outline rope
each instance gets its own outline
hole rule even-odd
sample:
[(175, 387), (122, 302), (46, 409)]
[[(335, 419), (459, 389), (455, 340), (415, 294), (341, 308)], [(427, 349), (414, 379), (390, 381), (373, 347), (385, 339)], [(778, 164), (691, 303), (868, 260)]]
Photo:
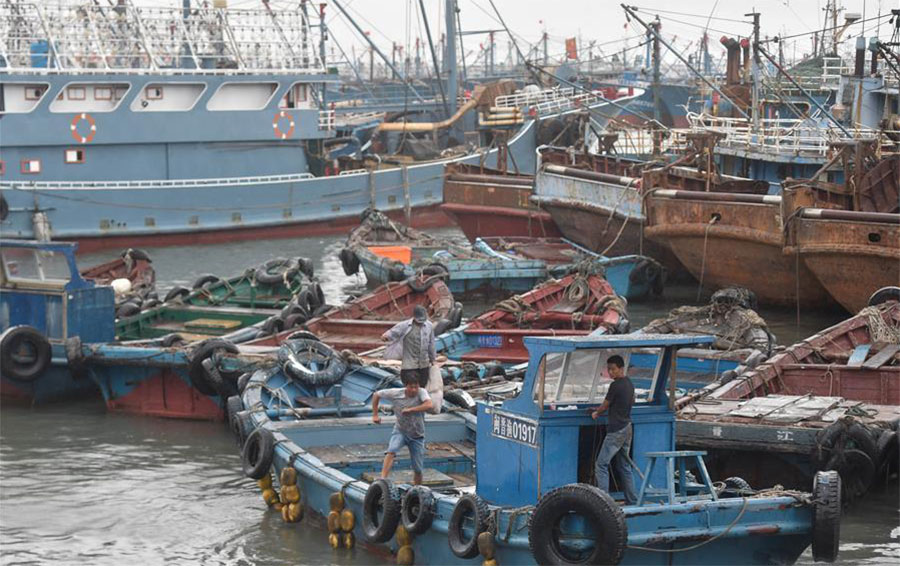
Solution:
[(641, 550), (650, 552), (669, 553), (674, 553), (691, 551), (706, 545), (722, 537), (731, 531), (738, 523), (743, 516), (747, 508), (749, 501), (747, 497), (743, 497), (743, 503), (739, 513), (733, 521), (720, 533), (698, 544), (683, 548), (675, 549), (658, 549), (649, 547), (634, 545), (627, 545), (628, 549)]
[(866, 307), (859, 312), (859, 316), (866, 316), (871, 342), (880, 342), (894, 344), (900, 344), (900, 322), (894, 325), (884, 319), (882, 310), (878, 305)]

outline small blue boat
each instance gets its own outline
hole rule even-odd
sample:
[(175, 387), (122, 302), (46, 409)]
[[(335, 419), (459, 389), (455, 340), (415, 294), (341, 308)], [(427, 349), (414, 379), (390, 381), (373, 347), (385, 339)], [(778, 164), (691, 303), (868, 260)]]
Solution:
[[(372, 392), (389, 384), (371, 368), (349, 370), (342, 380), (318, 384), (301, 379), (286, 366), (255, 372), (242, 395), (242, 410), (233, 414), (245, 438), (242, 452), (243, 472), (258, 481), (267, 503), (280, 509), (286, 523), (301, 520), (304, 512), (326, 516), (332, 546), (352, 547), (357, 539), (376, 552), (393, 551), (401, 564), (470, 564), (476, 557), (489, 564), (719, 564), (725, 559), (729, 564), (791, 564), (811, 545), (815, 560), (833, 561), (837, 556), (840, 522), (840, 479), (834, 472), (817, 473), (811, 494), (774, 489), (757, 491), (732, 477), (722, 485), (711, 481), (699, 451), (676, 451), (671, 371), (679, 348), (707, 345), (712, 337), (634, 336), (533, 337), (524, 341), (531, 355), (519, 396), (500, 402), (478, 402), (476, 415), (455, 411), (427, 417), (423, 486), (410, 486), (410, 460), (400, 450), (390, 480), (378, 477), (382, 458), (395, 418), (386, 415), (376, 425), (370, 414)], [(637, 392), (633, 410), (635, 482), (640, 488), (636, 505), (621, 505), (621, 492), (604, 493), (590, 485), (593, 460), (604, 433), (605, 415), (594, 421), (589, 414), (602, 400), (610, 380), (597, 371), (612, 354), (622, 355)], [(639, 349), (657, 351), (657, 365), (645, 368), (632, 363), (632, 352)], [(279, 482), (280, 497), (271, 478), (273, 470)]]
[(81, 343), (108, 341), (114, 339), (114, 292), (110, 286), (98, 286), (82, 277), (75, 261), (76, 244), (12, 240), (1, 240), (2, 272), (0, 276), (0, 359), (0, 395), (3, 399), (34, 403), (67, 399), (96, 392), (96, 385), (84, 375), (79, 356)]
[[(628, 298), (641, 298), (653, 291), (661, 292), (664, 278), (663, 269), (652, 259), (636, 255), (613, 258), (607, 258), (565, 240), (534, 238), (494, 238), (478, 239), (474, 245), (432, 236), (391, 220), (379, 211), (371, 210), (364, 215), (361, 225), (352, 232), (339, 255), (346, 275), (356, 274), (361, 266), (369, 283), (375, 285), (406, 279), (420, 271), (430, 274), (447, 273), (450, 290), (456, 295), (483, 294), (508, 294), (528, 291), (550, 276), (562, 276), (576, 264), (587, 260), (608, 271), (611, 282), (618, 295)], [(509, 251), (510, 244), (519, 244), (517, 254)]]

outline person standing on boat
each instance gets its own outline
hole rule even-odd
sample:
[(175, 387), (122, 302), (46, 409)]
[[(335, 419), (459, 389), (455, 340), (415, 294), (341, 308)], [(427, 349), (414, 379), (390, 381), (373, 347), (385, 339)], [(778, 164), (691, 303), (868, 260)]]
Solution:
[(629, 456), (633, 433), (630, 415), (634, 400), (634, 387), (629, 378), (625, 375), (623, 358), (618, 355), (608, 357), (607, 364), (608, 373), (612, 380), (603, 403), (590, 414), (595, 420), (603, 413), (608, 411), (607, 432), (595, 463), (595, 476), (597, 485), (601, 490), (609, 492), (609, 465), (612, 461), (621, 484), (627, 504), (635, 504), (637, 499), (634, 486), (631, 461)]
[(397, 452), (405, 445), (409, 451), (415, 486), (422, 483), (422, 477), (425, 447), (424, 414), (432, 408), (432, 400), (426, 389), (420, 385), (412, 373), (401, 377), (405, 387), (381, 390), (374, 393), (372, 402), (373, 412), (372, 421), (380, 425), (379, 405), (381, 399), (391, 400), (396, 420), (386, 451), (380, 478), (388, 478)]
[(386, 359), (402, 360), (401, 379), (411, 375), (423, 389), (428, 386), (429, 370), (436, 358), (435, 340), (433, 328), (433, 324), (429, 321), (424, 306), (416, 305), (413, 311), (413, 317), (399, 323), (382, 335), (382, 340), (389, 342), (382, 356)]

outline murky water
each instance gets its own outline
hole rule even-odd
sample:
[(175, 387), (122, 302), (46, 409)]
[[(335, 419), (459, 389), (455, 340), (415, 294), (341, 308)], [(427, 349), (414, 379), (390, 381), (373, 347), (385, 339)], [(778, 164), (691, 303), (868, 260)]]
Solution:
[[(315, 564), (381, 564), (384, 558), (360, 551), (334, 551), (328, 546), (326, 530), (305, 524), (287, 525), (263, 504), (254, 482), (241, 478), (239, 452), (231, 435), (221, 423), (192, 422), (107, 414), (99, 400), (37, 408), (5, 407), (0, 412), (0, 564)], [(335, 254), (344, 238), (327, 237), (182, 248), (146, 248), (153, 258), (161, 296), (171, 285), (187, 285), (206, 272), (226, 276), (278, 256), (307, 256), (316, 262), (315, 268), (330, 303), (341, 302), (349, 292), (364, 287), (362, 276), (345, 278)], [(843, 518), (840, 564), (900, 564), (900, 524), (897, 485), (872, 492)], [(792, 343), (842, 318), (834, 313), (804, 313), (799, 325), (792, 311), (762, 311), (781, 343)], [(638, 327), (677, 305), (696, 302), (696, 287), (668, 288), (665, 297), (629, 306), (633, 327)], [(79, 258), (83, 267), (105, 260), (110, 254), (98, 253)], [(466, 314), (475, 314), (483, 305), (470, 305)], [(812, 564), (809, 551), (800, 562)]]

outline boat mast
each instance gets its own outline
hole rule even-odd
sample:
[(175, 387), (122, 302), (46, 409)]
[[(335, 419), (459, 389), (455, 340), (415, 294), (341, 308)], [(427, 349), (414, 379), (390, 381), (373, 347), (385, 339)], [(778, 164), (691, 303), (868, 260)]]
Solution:
[(760, 124), (759, 105), (760, 61), (759, 22), (760, 18), (760, 14), (756, 11), (744, 15), (753, 17), (753, 34), (754, 38), (753, 42), (752, 77), (751, 100), (752, 128), (754, 132), (758, 132)]
[(450, 113), (444, 88), (441, 78), (440, 68), (436, 54), (434, 43), (432, 37), (424, 4), (424, 0), (419, 0), (420, 12), (422, 16), (430, 51), (432, 58), (435, 73), (444, 109), (448, 119), (452, 114)]
[(455, 114), (457, 107), (458, 78), (457, 73), (456, 48), (457, 33), (456, 18), (456, 0), (446, 0), (445, 19), (447, 43), (446, 44), (446, 55), (444, 59), (444, 69), (447, 73), (448, 116), (451, 116)]

